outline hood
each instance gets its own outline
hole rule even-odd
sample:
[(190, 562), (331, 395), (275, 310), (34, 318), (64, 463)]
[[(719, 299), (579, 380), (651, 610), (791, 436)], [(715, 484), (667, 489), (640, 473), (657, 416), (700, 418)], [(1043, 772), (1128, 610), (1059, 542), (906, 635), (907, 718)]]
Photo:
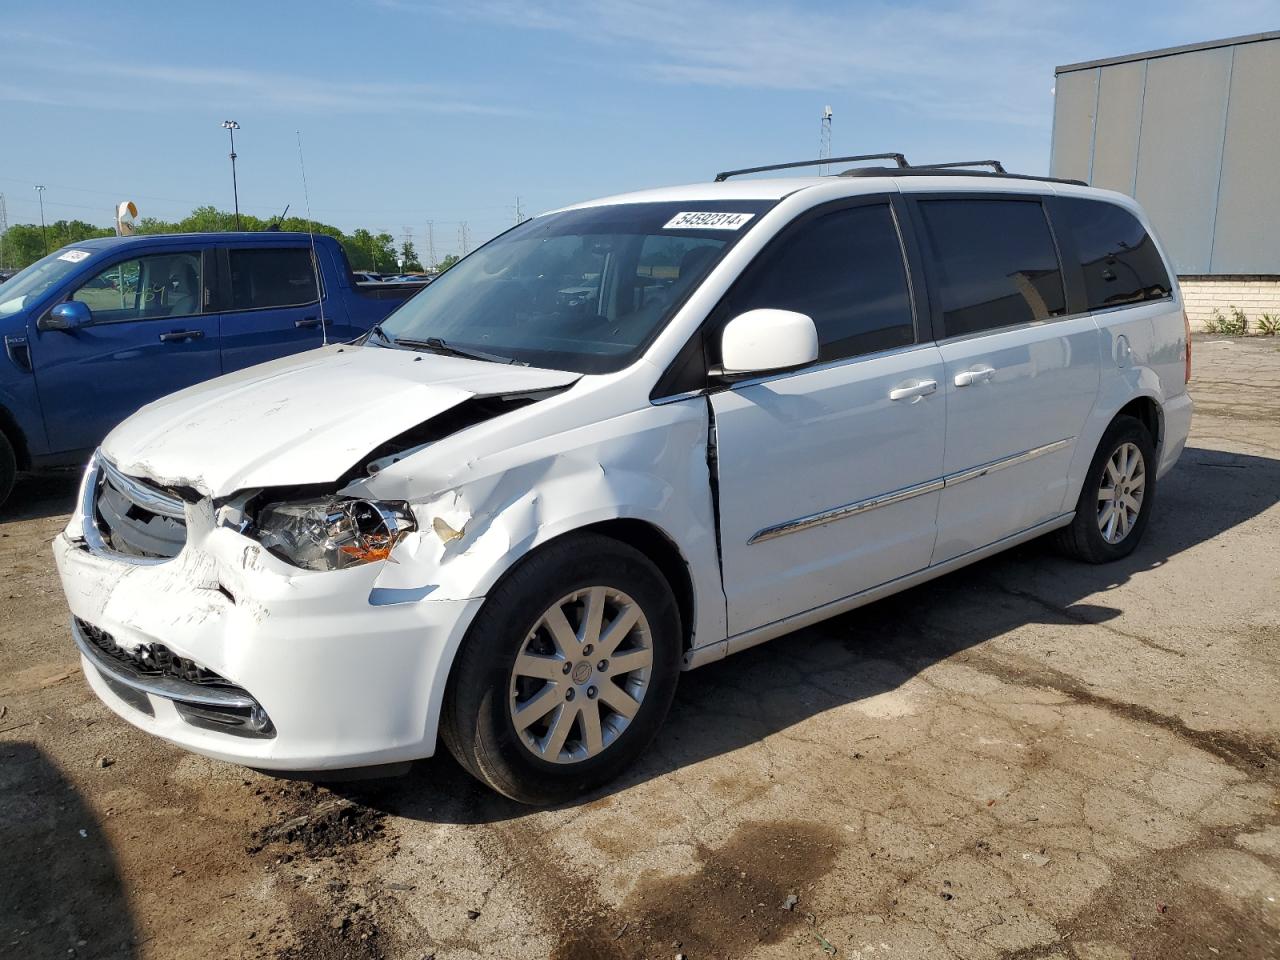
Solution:
[(474, 397), (500, 396), (567, 386), (581, 377), (576, 373), (507, 365), (405, 350), (346, 346), (323, 348), (254, 367), (188, 388), (145, 406), (113, 430), (101, 446), (104, 453), (121, 471), (171, 486), (188, 486), (215, 498), (246, 488), (334, 482), (382, 443)]

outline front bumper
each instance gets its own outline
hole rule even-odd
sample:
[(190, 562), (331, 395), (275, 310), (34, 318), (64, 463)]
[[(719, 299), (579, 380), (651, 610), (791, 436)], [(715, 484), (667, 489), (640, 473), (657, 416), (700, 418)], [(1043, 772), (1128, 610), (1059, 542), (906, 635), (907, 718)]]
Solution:
[[(207, 531), (170, 562), (136, 566), (96, 554), (64, 534), (54, 539), (54, 555), (73, 618), (106, 634), (125, 652), (157, 645), (217, 675), (221, 686), (139, 674), (86, 639), (83, 627), (73, 623), (87, 681), (104, 703), (133, 725), (200, 754), (253, 767), (286, 771), (331, 770), (400, 762), (432, 755), (449, 664), (481, 600), (432, 600), (427, 586), (402, 602), (390, 602), (377, 585), (381, 562), (323, 574), (297, 570), (265, 553), (252, 541), (226, 528)], [(238, 716), (253, 722), (220, 724), (221, 719)]]

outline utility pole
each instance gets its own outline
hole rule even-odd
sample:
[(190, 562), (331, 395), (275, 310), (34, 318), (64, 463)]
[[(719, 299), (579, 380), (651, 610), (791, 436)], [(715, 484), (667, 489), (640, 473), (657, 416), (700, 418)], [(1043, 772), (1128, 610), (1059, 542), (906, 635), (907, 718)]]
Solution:
[[(411, 226), (403, 226), (402, 245), (401, 250), (402, 254), (407, 251), (408, 247), (412, 244), (413, 235)], [(402, 257), (402, 270), (407, 272), (409, 268), (407, 258)]]
[(427, 254), (428, 262), (424, 265), (431, 270), (435, 270), (437, 266), (438, 262), (436, 254), (434, 239), (434, 220), (428, 220), (426, 224), (427, 248)]
[[(820, 139), (819, 160), (826, 160), (830, 158), (831, 152), (832, 121), (833, 117), (831, 105), (825, 105), (823, 111), (820, 132)], [(827, 164), (819, 164), (819, 176), (827, 174)]]
[(47, 235), (47, 231), (43, 206), (43, 194), (46, 189), (44, 185), (37, 185), (33, 188), (37, 191), (39, 200), (43, 247), (45, 256), (49, 254)]
[(221, 126), (229, 131), (231, 149), (229, 154), (233, 180), (233, 194), (236, 230), (240, 231), (241, 225), (238, 204), (238, 189), (236, 175), (236, 162), (237, 156), (234, 145), (234, 131), (241, 128), (235, 120), (223, 120)]
[(5, 243), (8, 227), (6, 202), (4, 193), (0, 193), (0, 270), (6, 266)]
[(461, 256), (464, 257), (469, 253), (470, 239), (468, 224), (466, 220), (460, 222), (459, 231), (459, 238), (461, 249)]
[(518, 225), (524, 221), (524, 217), (522, 208), (521, 197), (517, 194), (515, 198), (515, 223)]

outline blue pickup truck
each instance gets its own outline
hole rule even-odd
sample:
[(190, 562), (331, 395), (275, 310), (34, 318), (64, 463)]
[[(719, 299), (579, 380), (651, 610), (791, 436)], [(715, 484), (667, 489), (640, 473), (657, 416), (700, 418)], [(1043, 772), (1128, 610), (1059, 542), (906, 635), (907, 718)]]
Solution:
[(72, 465), (82, 461), (114, 425), (148, 402), (192, 384), (261, 362), (360, 335), (421, 288), (421, 284), (357, 284), (340, 243), (326, 235), (313, 238), (303, 233), (248, 233), (153, 235), (89, 240), (57, 250), (0, 285), (0, 332), (6, 356), (0, 360), (0, 504), (9, 495), (16, 472)]

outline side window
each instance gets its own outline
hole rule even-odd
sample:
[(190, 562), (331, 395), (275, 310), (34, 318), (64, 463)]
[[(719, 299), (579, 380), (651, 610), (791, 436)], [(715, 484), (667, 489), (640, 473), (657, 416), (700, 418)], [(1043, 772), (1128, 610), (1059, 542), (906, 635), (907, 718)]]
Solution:
[(247, 310), (301, 305), (316, 302), (318, 298), (318, 287), (310, 249), (306, 247), (255, 248), (233, 249), (229, 251), (232, 309)]
[(1066, 311), (1064, 287), (1055, 245), (1042, 206), (1038, 200), (950, 199), (919, 201), (930, 268), (935, 272), (937, 301), (944, 329), (942, 336), (949, 337), (1062, 316)]
[(116, 263), (82, 284), (72, 295), (72, 299), (87, 304), (98, 323), (194, 315), (201, 313), (202, 293), (202, 258), (200, 252), (179, 252), (140, 257)]
[(729, 295), (725, 320), (754, 308), (777, 308), (805, 313), (813, 319), (818, 332), (820, 361), (836, 360), (911, 344), (915, 341), (913, 314), (901, 242), (890, 206), (886, 203), (852, 207), (824, 214), (787, 232), (755, 261)]
[(1080, 198), (1062, 198), (1057, 207), (1066, 221), (1063, 225), (1073, 238), (1082, 264), (1089, 310), (1170, 297), (1172, 289), (1168, 273), (1154, 242), (1140, 222), (1124, 208), (1107, 202)]

